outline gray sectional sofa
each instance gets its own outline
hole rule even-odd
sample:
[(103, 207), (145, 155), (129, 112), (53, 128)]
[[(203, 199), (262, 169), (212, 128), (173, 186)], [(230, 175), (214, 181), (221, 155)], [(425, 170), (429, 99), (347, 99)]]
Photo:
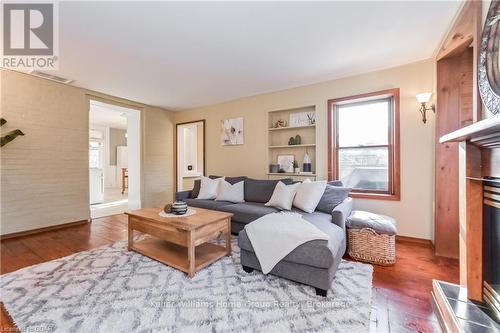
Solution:
[[(316, 240), (305, 243), (296, 248), (274, 267), (270, 273), (279, 276), (315, 287), (318, 295), (326, 296), (327, 291), (330, 287), (335, 273), (346, 250), (346, 231), (345, 227), (346, 221), (352, 210), (352, 198), (347, 198), (328, 212), (317, 210), (310, 214), (295, 208), (292, 210), (302, 214), (303, 218), (330, 236), (330, 240)], [(245, 203), (235, 203), (211, 200), (200, 200), (193, 197), (193, 192), (200, 191), (196, 187), (191, 191), (185, 191), (176, 193), (176, 199), (185, 201), (189, 206), (204, 208), (233, 213), (232, 224), (232, 232), (238, 235), (238, 243), (241, 249), (241, 262), (245, 271), (249, 272), (254, 269), (261, 270), (259, 262), (244, 229), (245, 225), (265, 215), (279, 211), (278, 209), (263, 205), (271, 198), (275, 185), (280, 181), (289, 184), (293, 183), (293, 179), (269, 180), (257, 180), (244, 177), (226, 177), (226, 182), (235, 183), (244, 180)], [(341, 182), (336, 181), (328, 183), (333, 186), (342, 186)], [(211, 176), (212, 179), (218, 176)]]

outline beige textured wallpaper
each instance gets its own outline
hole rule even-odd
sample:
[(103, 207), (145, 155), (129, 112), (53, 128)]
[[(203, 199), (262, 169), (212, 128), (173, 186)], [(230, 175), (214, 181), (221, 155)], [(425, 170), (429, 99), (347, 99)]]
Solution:
[[(422, 123), (415, 95), (420, 92), (433, 91), (435, 75), (433, 59), (398, 67), (301, 87), (249, 97), (218, 104), (175, 113), (175, 123), (201, 119), (206, 119), (206, 134), (207, 173), (232, 176), (243, 175), (265, 179), (268, 168), (268, 157), (267, 146), (268, 136), (267, 123), (269, 111), (312, 105), (316, 105), (317, 131), (316, 170), (320, 179), (327, 179), (327, 100), (335, 98), (399, 87), (401, 96), (400, 124), (402, 192), (401, 201), (388, 201), (355, 199), (355, 208), (393, 216), (398, 220), (398, 233), (402, 235), (429, 239), (433, 237), (434, 149), (434, 115), (430, 113), (427, 124)], [(244, 117), (244, 130), (245, 144), (240, 146), (221, 146), (219, 134), (221, 120), (235, 117)]]
[(27, 134), (4, 146), (0, 152), (0, 181), (1, 185), (0, 214), (0, 233), (5, 234), (39, 228), (86, 219), (90, 218), (88, 183), (88, 131), (89, 125), (88, 94), (116, 103), (121, 103), (141, 109), (142, 133), (141, 199), (143, 206), (157, 205), (172, 200), (173, 188), (173, 120), (170, 112), (141, 104), (12, 71), (0, 70), (0, 80), (1, 84), (0, 115), (8, 120), (8, 125), (1, 129), (21, 128)]

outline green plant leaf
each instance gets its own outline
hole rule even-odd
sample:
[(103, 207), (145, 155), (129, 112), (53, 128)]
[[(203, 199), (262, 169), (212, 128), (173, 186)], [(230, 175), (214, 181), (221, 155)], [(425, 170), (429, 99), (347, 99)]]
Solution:
[(8, 122), (3, 118), (0, 118), (0, 126), (4, 125), (4, 124)]
[(9, 132), (5, 135), (0, 138), (0, 147), (2, 147), (8, 143), (14, 140), (16, 137), (25, 135), (21, 130), (17, 129)]

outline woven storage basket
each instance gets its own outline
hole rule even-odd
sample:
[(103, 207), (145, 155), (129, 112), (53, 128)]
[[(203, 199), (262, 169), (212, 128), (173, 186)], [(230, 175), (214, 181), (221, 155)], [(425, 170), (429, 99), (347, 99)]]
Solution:
[(365, 228), (361, 229), (347, 229), (348, 237), (348, 254), (354, 259), (361, 261), (387, 266), (395, 263), (395, 235), (378, 234), (377, 232), (370, 228)]

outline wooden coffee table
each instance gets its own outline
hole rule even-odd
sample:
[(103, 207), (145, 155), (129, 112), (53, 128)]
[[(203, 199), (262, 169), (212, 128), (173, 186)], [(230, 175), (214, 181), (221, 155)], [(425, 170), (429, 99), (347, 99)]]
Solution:
[[(189, 216), (168, 218), (159, 216), (160, 208), (145, 208), (128, 212), (128, 251), (132, 250), (170, 266), (187, 273), (189, 277), (193, 277), (196, 272), (224, 256), (231, 254), (231, 218), (234, 214), (199, 208), (195, 208), (196, 214)], [(217, 238), (225, 233), (226, 241), (225, 247), (207, 242)], [(134, 241), (134, 230), (153, 236), (139, 241)]]

